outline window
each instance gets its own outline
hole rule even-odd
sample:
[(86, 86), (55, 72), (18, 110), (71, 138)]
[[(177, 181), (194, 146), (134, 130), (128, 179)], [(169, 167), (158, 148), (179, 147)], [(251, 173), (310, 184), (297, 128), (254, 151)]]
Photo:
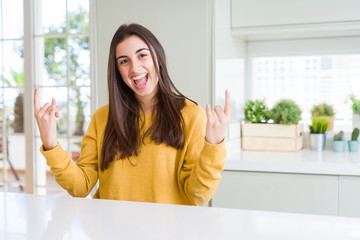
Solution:
[[(351, 49), (341, 49), (350, 47), (345, 43), (350, 39), (334, 39), (282, 41), (283, 44), (274, 42), (266, 42), (250, 44), (250, 66), (249, 70), (251, 78), (251, 91), (253, 99), (264, 99), (270, 108), (279, 100), (283, 98), (292, 99), (299, 104), (303, 111), (302, 118), (304, 123), (310, 123), (311, 115), (311, 109), (314, 104), (327, 103), (334, 107), (335, 115), (335, 127), (334, 131), (342, 130), (351, 131), (351, 122), (352, 116), (351, 103), (348, 98), (350, 94), (360, 95), (360, 44), (355, 41), (350, 41), (351, 45)], [(328, 45), (326, 49), (318, 44)]]
[[(79, 157), (81, 141), (89, 123), (91, 115), (91, 107), (90, 94), (91, 90), (90, 69), (89, 28), (89, 0), (40, 0), (36, 3), (42, 8), (36, 7), (37, 11), (34, 16), (42, 16), (37, 19), (35, 27), (35, 85), (39, 87), (41, 100), (42, 103), (51, 102), (52, 97), (55, 97), (57, 104), (61, 106), (60, 116), (57, 122), (57, 129), (58, 139), (63, 149), (69, 152), (74, 161)], [(39, 151), (36, 151), (36, 183), (38, 193), (47, 193), (55, 191), (63, 191), (56, 182), (47, 165), (45, 160)], [(36, 136), (36, 149), (40, 148), (41, 142), (38, 130)]]
[[(11, 0), (0, 0), (0, 191), (23, 191), (24, 186), (27, 192), (48, 193), (63, 191), (56, 182), (39, 150), (41, 142), (37, 125), (29, 126), (30, 119), (35, 123), (29, 99), (35, 86), (39, 86), (42, 105), (50, 101), (53, 96), (62, 108), (57, 124), (58, 139), (64, 149), (70, 153), (75, 162), (79, 155), (81, 139), (90, 121), (91, 111), (94, 107), (90, 99), (94, 99), (90, 74), (90, 43), (89, 38), (90, 16), (90, 0), (39, 0), (33, 1)], [(34, 148), (34, 156), (27, 151)], [(35, 184), (37, 189), (32, 188)]]
[(21, 191), (23, 187), (25, 178), (24, 177), (25, 165), (25, 150), (19, 152), (19, 148), (25, 149), (24, 122), (24, 61), (23, 54), (24, 42), (23, 17), (22, 13), (23, 7), (23, 0), (18, 0), (8, 1), (4, 0), (0, 0), (0, 170), (0, 190), (11, 191)]

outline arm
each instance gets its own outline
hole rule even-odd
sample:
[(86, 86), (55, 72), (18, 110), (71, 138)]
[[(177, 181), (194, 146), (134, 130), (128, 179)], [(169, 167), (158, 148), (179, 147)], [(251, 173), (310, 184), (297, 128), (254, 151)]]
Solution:
[(97, 172), (97, 157), (96, 134), (96, 127), (95, 118), (93, 117), (87, 133), (84, 137), (82, 143), (82, 154), (76, 165), (71, 159), (68, 153), (64, 151), (58, 143), (57, 139), (56, 124), (56, 119), (59, 115), (60, 106), (57, 106), (54, 97), (51, 103), (47, 103), (41, 106), (38, 88), (35, 88), (34, 95), (34, 113), (39, 129), (41, 139), (43, 144), (40, 150), (47, 160), (47, 164), (51, 167), (51, 171), (55, 174), (56, 181), (73, 196), (86, 197), (96, 183), (98, 177)]
[(224, 143), (225, 132), (230, 120), (231, 110), (231, 103), (229, 91), (226, 89), (225, 96), (225, 104), (224, 111), (220, 106), (216, 106), (212, 111), (209, 104), (206, 107), (206, 118), (203, 110), (201, 112), (194, 122), (194, 126), (187, 129), (187, 134), (189, 139), (184, 161), (181, 167), (179, 176), (181, 183), (184, 188), (185, 195), (189, 198), (192, 204), (197, 205), (203, 205), (210, 200), (215, 193), (221, 177), (221, 173), (226, 160), (226, 151)]
[(201, 112), (191, 128), (187, 128), (189, 139), (183, 164), (182, 164), (179, 175), (180, 181), (186, 195), (193, 205), (204, 205), (211, 199), (216, 192), (218, 184), (221, 178), (221, 172), (225, 163), (226, 157), (226, 151), (224, 141), (217, 144), (210, 144), (205, 139), (206, 117), (204, 111)]
[(46, 151), (42, 145), (40, 150), (46, 159), (51, 171), (55, 176), (56, 181), (72, 196), (77, 197), (86, 197), (92, 189), (96, 183), (98, 178), (98, 153), (96, 141), (97, 136), (96, 129), (96, 123), (94, 115), (87, 132), (83, 138), (81, 149), (81, 155), (75, 165), (68, 152), (64, 151), (59, 144), (53, 149)]

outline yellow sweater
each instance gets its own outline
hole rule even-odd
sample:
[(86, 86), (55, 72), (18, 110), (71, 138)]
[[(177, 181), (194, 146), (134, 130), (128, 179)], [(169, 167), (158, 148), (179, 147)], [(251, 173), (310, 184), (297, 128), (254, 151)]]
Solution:
[[(224, 142), (214, 145), (205, 142), (206, 115), (203, 109), (190, 101), (186, 100), (186, 104), (182, 111), (185, 124), (185, 143), (184, 148), (179, 150), (162, 144), (158, 145), (150, 141), (150, 137), (145, 138), (145, 143), (141, 145), (138, 156), (129, 158), (135, 166), (131, 165), (127, 159), (112, 161), (103, 173), (100, 169), (100, 158), (104, 134), (108, 116), (108, 105), (99, 108), (93, 115), (88, 129), (82, 141), (81, 155), (76, 164), (72, 161), (69, 154), (61, 148), (59, 144), (52, 150), (45, 151), (42, 145), (40, 150), (46, 159), (58, 183), (74, 197), (86, 197), (99, 179), (99, 187), (93, 198), (148, 202), (193, 205), (205, 205), (215, 193), (221, 177), (220, 175), (226, 159), (226, 151)], [(152, 114), (145, 114), (145, 130), (150, 127), (152, 120)]]

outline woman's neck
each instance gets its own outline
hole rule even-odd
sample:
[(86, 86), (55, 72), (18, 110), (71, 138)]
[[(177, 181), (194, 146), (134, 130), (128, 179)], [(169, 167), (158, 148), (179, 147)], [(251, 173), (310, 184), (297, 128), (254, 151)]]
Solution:
[(140, 104), (141, 110), (142, 108), (143, 113), (148, 114), (149, 114), (153, 113), (155, 104), (155, 102), (154, 98), (147, 99), (141, 98), (143, 99), (138, 99), (138, 100)]
[(153, 113), (154, 109), (154, 108), (156, 105), (156, 100), (157, 102), (156, 96), (156, 92), (158, 91), (154, 91), (153, 93), (148, 95), (142, 96), (136, 96), (136, 97), (140, 104), (141, 109), (142, 109), (145, 114), (149, 114)]

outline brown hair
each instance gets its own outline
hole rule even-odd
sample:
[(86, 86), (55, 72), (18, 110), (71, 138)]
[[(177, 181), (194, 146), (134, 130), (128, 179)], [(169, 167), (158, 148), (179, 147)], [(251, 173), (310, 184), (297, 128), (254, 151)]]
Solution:
[[(176, 89), (169, 76), (166, 65), (166, 59), (164, 50), (160, 43), (150, 31), (141, 25), (136, 24), (124, 25), (119, 27), (113, 37), (110, 47), (108, 65), (109, 114), (105, 131), (101, 156), (101, 171), (107, 169), (110, 163), (117, 156), (118, 160), (127, 158), (131, 164), (130, 156), (137, 156), (139, 151), (140, 146), (146, 136), (151, 135), (151, 140), (158, 144), (164, 143), (175, 148), (180, 149), (184, 147), (184, 123), (181, 110), (185, 105), (185, 97)], [(149, 48), (159, 80), (158, 85), (158, 90), (155, 97), (156, 106), (154, 108), (155, 117), (153, 123), (142, 138), (140, 136), (140, 131), (144, 125), (140, 120), (140, 105), (133, 92), (124, 82), (117, 67), (116, 54), (116, 49), (117, 45), (131, 35), (135, 35), (144, 41)]]

